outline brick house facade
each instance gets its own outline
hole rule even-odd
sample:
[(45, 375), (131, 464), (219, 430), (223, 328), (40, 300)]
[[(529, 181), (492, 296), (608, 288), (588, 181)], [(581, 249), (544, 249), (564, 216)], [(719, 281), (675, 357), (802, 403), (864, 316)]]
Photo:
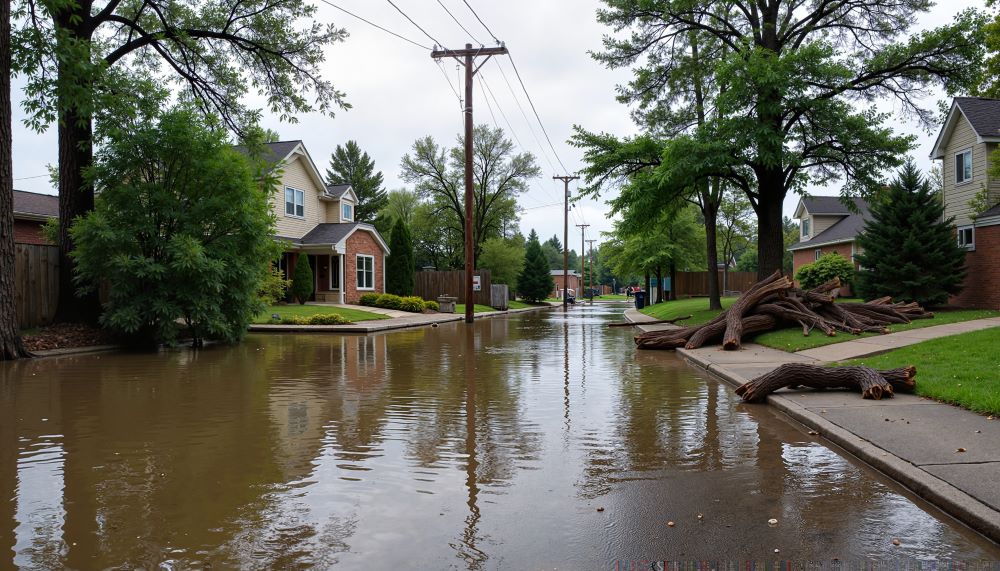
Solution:
[[(555, 284), (554, 288), (549, 297), (554, 298), (561, 299), (563, 290), (564, 278), (564, 274), (563, 270), (551, 270), (550, 273)], [(566, 282), (566, 287), (574, 291), (577, 296), (581, 295), (580, 281), (582, 277), (574, 270), (569, 270)]]
[(279, 187), (272, 198), (272, 207), (277, 219), (277, 239), (283, 243), (285, 250), (279, 265), (289, 279), (302, 256), (308, 256), (314, 279), (313, 301), (336, 303), (357, 303), (364, 293), (385, 293), (385, 261), (390, 249), (373, 225), (354, 221), (354, 213), (358, 199), (350, 185), (326, 185), (301, 141), (268, 143), (265, 159), (280, 172)]
[[(851, 205), (846, 204), (838, 197), (806, 197), (800, 200), (794, 215), (799, 220), (800, 240), (789, 247), (793, 257), (793, 275), (803, 266), (818, 260), (821, 256), (831, 253), (837, 253), (854, 264), (855, 270), (859, 268), (854, 257), (859, 251), (855, 242), (870, 214), (867, 202), (861, 199), (850, 199)], [(851, 296), (853, 292), (848, 284), (838, 292), (841, 297)]]
[(13, 191), (14, 237), (15, 243), (43, 245), (49, 245), (41, 229), (47, 220), (58, 218), (58, 196), (15, 190)]

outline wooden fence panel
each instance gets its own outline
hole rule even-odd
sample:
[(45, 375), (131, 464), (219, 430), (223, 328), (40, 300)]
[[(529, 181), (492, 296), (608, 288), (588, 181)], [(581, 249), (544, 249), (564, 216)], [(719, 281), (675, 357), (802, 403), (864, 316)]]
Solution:
[(54, 246), (23, 244), (15, 244), (15, 304), (20, 329), (28, 329), (48, 324), (54, 316), (58, 301), (59, 287), (59, 263), (58, 248)]
[[(465, 303), (465, 273), (463, 269), (454, 271), (420, 271), (415, 273), (414, 288), (414, 294), (428, 300), (436, 300), (438, 296), (445, 295), (453, 296), (458, 298), (458, 303)], [(489, 270), (476, 270), (475, 275), (481, 276), (481, 290), (473, 294), (474, 303), (491, 306), (491, 274)]]
[(509, 289), (507, 284), (493, 284), (491, 287), (491, 301), (490, 306), (499, 310), (507, 310), (509, 306)]

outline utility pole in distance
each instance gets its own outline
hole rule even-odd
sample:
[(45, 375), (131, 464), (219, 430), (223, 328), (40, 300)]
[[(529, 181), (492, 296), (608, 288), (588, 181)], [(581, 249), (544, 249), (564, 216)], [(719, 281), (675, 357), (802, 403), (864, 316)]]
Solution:
[(598, 240), (591, 239), (586, 241), (590, 247), (589, 262), (590, 269), (589, 274), (589, 281), (590, 283), (589, 288), (591, 293), (590, 300), (591, 304), (593, 300), (593, 285), (594, 281), (593, 276), (593, 243)]
[[(465, 271), (466, 275), (465, 292), (465, 323), (472, 323), (474, 319), (474, 298), (473, 285), (474, 263), (473, 227), (472, 223), (473, 213), (473, 129), (473, 77), (492, 55), (506, 55), (508, 51), (505, 46), (473, 48), (472, 44), (466, 44), (463, 50), (434, 49), (431, 54), (432, 58), (452, 57), (465, 67), (465, 98), (464, 102), (465, 128), (464, 154), (465, 166), (465, 218), (464, 222), (465, 236)], [(480, 56), (486, 57), (479, 66), (475, 66), (475, 59)]]
[(568, 308), (567, 295), (568, 271), (568, 219), (569, 205), (568, 201), (570, 193), (569, 190), (569, 182), (581, 178), (578, 176), (568, 175), (562, 176), (553, 176), (553, 180), (560, 180), (564, 182), (564, 239), (563, 243), (564, 247), (564, 269), (563, 276), (564, 280), (563, 287), (563, 308), (565, 312)]
[(575, 225), (581, 229), (581, 244), (580, 261), (581, 265), (580, 278), (580, 285), (582, 289), (584, 285), (584, 278), (586, 258), (585, 249), (585, 231), (589, 224), (577, 224)]

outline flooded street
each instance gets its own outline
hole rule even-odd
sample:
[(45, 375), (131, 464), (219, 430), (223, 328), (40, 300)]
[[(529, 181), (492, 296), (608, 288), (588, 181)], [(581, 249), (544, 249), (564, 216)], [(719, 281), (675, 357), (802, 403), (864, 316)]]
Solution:
[(369, 336), (305, 335), (251, 335), (242, 345), (136, 355), (111, 353), (0, 364), (0, 569), (196, 568), (495, 569), (612, 569), (617, 560), (792, 560), (822, 562), (889, 558), (997, 560), (1000, 549), (869, 469), (842, 456), (763, 405), (742, 405), (726, 385), (699, 375), (670, 352), (636, 352), (628, 329), (604, 326), (620, 319), (623, 305), (599, 305), (478, 321)]

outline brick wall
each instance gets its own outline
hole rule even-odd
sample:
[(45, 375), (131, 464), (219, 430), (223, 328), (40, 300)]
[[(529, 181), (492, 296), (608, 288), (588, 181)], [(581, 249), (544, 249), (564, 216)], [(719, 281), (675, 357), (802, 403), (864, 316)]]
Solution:
[[(552, 276), (555, 283), (555, 287), (550, 297), (559, 297), (563, 288), (563, 274), (557, 274), (559, 275)], [(572, 275), (568, 275), (568, 288), (576, 290), (576, 295), (580, 297), (581, 293), (579, 283), (579, 277)]]
[(42, 233), (42, 222), (26, 220), (14, 219), (14, 239), (15, 243), (46, 245), (49, 243)]
[(967, 274), (962, 293), (949, 299), (949, 305), (960, 307), (1000, 309), (1000, 226), (986, 226), (975, 228), (975, 250), (966, 253), (966, 264)]
[(369, 232), (358, 230), (348, 238), (346, 245), (345, 268), (345, 303), (357, 303), (363, 294), (372, 292), (368, 290), (357, 290), (357, 254), (374, 255), (374, 293), (384, 293), (384, 253), (376, 240)]
[[(820, 249), (822, 255), (834, 252), (851, 261), (852, 251), (852, 243), (843, 243), (839, 244), (827, 245), (816, 248), (810, 248), (803, 250), (797, 250), (793, 252), (793, 276), (797, 273), (800, 267), (807, 264), (812, 263), (816, 260), (815, 250)], [(852, 292), (849, 286), (843, 286), (840, 291), (840, 297), (850, 297)], [(857, 263), (854, 268), (857, 269)]]

